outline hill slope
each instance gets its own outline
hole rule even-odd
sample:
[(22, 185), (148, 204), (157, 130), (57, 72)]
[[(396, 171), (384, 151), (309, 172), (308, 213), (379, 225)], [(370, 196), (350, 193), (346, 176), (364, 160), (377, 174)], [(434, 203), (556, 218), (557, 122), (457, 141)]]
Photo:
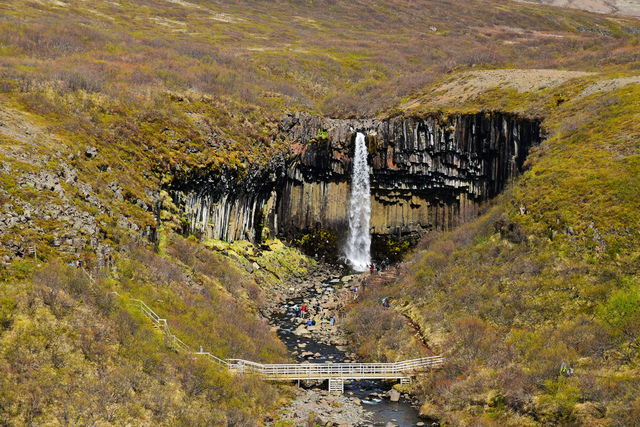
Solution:
[[(395, 302), (397, 310), (412, 319), (434, 351), (448, 356), (449, 368), (414, 385), (414, 391), (425, 395), (423, 413), (454, 425), (632, 425), (640, 418), (638, 394), (638, 328), (640, 320), (639, 258), (640, 254), (639, 203), (640, 150), (640, 86), (637, 78), (594, 81), (595, 75), (580, 76), (555, 73), (554, 84), (544, 83), (542, 91), (533, 81), (543, 82), (549, 72), (501, 71), (478, 72), (451, 78), (432, 88), (425, 96), (406, 103), (413, 112), (435, 108), (497, 109), (541, 116), (549, 137), (529, 156), (526, 172), (477, 219), (452, 232), (429, 235), (414, 253), (405, 276), (394, 286), (372, 292), (369, 299), (376, 301), (385, 296)], [(448, 93), (453, 86), (458, 87), (463, 106), (432, 94)], [(372, 342), (356, 321), (350, 326), (363, 342)], [(527, 75), (523, 82), (510, 80), (507, 85), (496, 75)], [(573, 368), (572, 375), (560, 373), (563, 362)], [(379, 342), (393, 342), (393, 330)], [(385, 312), (374, 302), (375, 310)], [(472, 94), (463, 88), (474, 87)]]
[[(400, 288), (391, 291), (398, 309), (422, 329), (425, 339), (452, 359), (449, 369), (415, 388), (430, 402), (424, 410), (455, 423), (627, 423), (637, 411), (637, 242), (638, 70), (638, 20), (503, 1), (274, 2), (17, 0), (0, 4), (0, 260), (0, 364), (4, 373), (0, 395), (0, 422), (10, 425), (111, 424), (134, 420), (141, 425), (253, 425), (266, 416), (287, 392), (248, 380), (236, 381), (208, 366), (179, 356), (134, 308), (107, 296), (109, 291), (143, 299), (171, 322), (172, 330), (191, 346), (203, 345), (221, 357), (246, 357), (255, 360), (285, 360), (284, 349), (257, 314), (264, 300), (273, 298), (277, 287), (312, 268), (313, 263), (272, 241), (271, 249), (203, 244), (180, 237), (186, 223), (166, 189), (171, 182), (218, 170), (241, 181), (252, 167), (267, 167), (272, 159), (286, 155), (289, 143), (277, 131), (282, 112), (300, 110), (339, 117), (502, 110), (542, 119), (549, 138), (530, 159), (530, 168), (485, 216), (455, 232), (425, 240)], [(557, 378), (559, 360), (574, 363), (576, 376)], [(93, 273), (93, 280), (67, 264), (79, 260)], [(250, 275), (254, 261), (266, 268)], [(401, 352), (390, 348), (389, 359)]]

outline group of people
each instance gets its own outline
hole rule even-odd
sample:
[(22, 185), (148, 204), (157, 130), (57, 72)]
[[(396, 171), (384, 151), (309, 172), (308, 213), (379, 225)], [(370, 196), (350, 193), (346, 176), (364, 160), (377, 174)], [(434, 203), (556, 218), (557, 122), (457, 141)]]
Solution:
[(380, 265), (376, 265), (373, 263), (370, 264), (370, 274), (373, 275), (375, 271), (381, 278), (381, 272), (385, 270), (390, 264), (389, 258), (387, 257), (382, 261)]
[(69, 262), (69, 266), (79, 268), (83, 267), (83, 265), (82, 260), (76, 260), (75, 262), (73, 261)]
[[(336, 321), (336, 316), (334, 312), (331, 312), (328, 317), (324, 312), (318, 300), (313, 306), (316, 315), (323, 313), (322, 318), (322, 323), (328, 323), (332, 326), (334, 326)], [(309, 312), (309, 308), (305, 303), (300, 306), (296, 304), (292, 307), (296, 318), (306, 318)], [(307, 321), (307, 326), (315, 326), (316, 322), (312, 319), (310, 317)]]

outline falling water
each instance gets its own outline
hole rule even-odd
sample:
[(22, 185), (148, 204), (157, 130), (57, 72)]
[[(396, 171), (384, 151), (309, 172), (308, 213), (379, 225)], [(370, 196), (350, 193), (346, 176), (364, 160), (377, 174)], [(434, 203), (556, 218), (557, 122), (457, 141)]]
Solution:
[(345, 252), (346, 258), (351, 265), (355, 270), (362, 271), (366, 270), (370, 262), (370, 247), (371, 243), (370, 228), (370, 220), (371, 208), (370, 195), (369, 168), (367, 162), (367, 148), (365, 144), (365, 138), (362, 133), (358, 133), (356, 139), (356, 145), (352, 178), (352, 182), (351, 195), (349, 205), (349, 234)]

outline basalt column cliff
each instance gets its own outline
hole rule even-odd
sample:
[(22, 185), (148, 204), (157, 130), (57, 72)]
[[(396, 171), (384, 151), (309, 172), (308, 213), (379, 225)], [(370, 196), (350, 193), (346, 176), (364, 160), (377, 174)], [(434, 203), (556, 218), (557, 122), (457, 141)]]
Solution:
[(504, 187), (508, 180), (519, 173), (530, 148), (540, 141), (540, 128), (537, 122), (499, 113), (481, 113), (472, 115), (434, 116), (418, 119), (400, 117), (387, 120), (344, 121), (301, 115), (289, 117), (284, 123), (286, 132), (295, 143), (288, 167), (286, 184), (281, 192), (277, 207), (279, 234), (290, 235), (305, 229), (321, 226), (327, 228), (342, 229), (346, 227), (346, 209), (349, 191), (349, 175), (356, 131), (366, 134), (370, 156), (372, 211), (371, 229), (374, 234), (397, 234), (402, 235), (434, 229), (447, 230), (475, 212), (479, 203), (497, 195)]
[(491, 113), (448, 116), (436, 115), (419, 118), (399, 117), (383, 120), (336, 120), (301, 114), (287, 116), (282, 122), (282, 132), (293, 142), (289, 158), (271, 170), (261, 171), (247, 182), (235, 184), (227, 181), (223, 187), (214, 179), (210, 179), (178, 197), (190, 221), (192, 231), (199, 231), (211, 238), (260, 240), (264, 230), (286, 238), (296, 237), (308, 230), (319, 228), (346, 231), (348, 220), (348, 202), (352, 164), (356, 133), (361, 132), (365, 135), (368, 147), (371, 185), (371, 230), (373, 234), (406, 236), (431, 230), (446, 230), (474, 215), (480, 203), (497, 195), (509, 180), (520, 172), (530, 148), (540, 142), (539, 122), (501, 113)]

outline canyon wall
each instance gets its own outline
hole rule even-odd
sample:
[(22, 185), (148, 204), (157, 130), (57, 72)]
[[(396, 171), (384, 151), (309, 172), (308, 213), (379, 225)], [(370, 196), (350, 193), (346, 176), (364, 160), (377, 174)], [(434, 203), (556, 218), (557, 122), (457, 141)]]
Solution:
[(345, 232), (347, 228), (352, 161), (356, 132), (363, 132), (368, 143), (372, 205), (371, 230), (373, 234), (401, 236), (421, 234), (430, 230), (447, 230), (475, 215), (480, 204), (500, 193), (509, 180), (520, 172), (530, 148), (540, 142), (540, 127), (538, 122), (502, 113), (493, 112), (467, 115), (433, 115), (419, 118), (399, 117), (382, 120), (335, 120), (300, 113), (284, 117), (280, 130), (292, 143), (288, 157), (265, 169), (255, 170), (241, 183), (220, 185), (220, 180), (210, 179), (180, 197), (192, 231), (199, 231), (209, 237), (232, 241), (238, 239), (260, 241), (267, 231), (286, 238), (293, 238), (311, 229), (322, 228)]
[(537, 122), (500, 113), (480, 113), (471, 115), (442, 116), (436, 115), (420, 118), (399, 117), (385, 120), (335, 120), (300, 114), (288, 117), (283, 121), (283, 130), (294, 143), (288, 163), (286, 185), (277, 206), (277, 214), (280, 219), (277, 233), (286, 236), (293, 235), (302, 230), (321, 226), (334, 229), (346, 229), (351, 162), (356, 132), (364, 133), (368, 143), (370, 158), (372, 216), (371, 229), (374, 234), (394, 234), (421, 233), (427, 230), (447, 230), (475, 214), (479, 204), (497, 195), (511, 178), (518, 174), (531, 147), (540, 141), (540, 128)]

